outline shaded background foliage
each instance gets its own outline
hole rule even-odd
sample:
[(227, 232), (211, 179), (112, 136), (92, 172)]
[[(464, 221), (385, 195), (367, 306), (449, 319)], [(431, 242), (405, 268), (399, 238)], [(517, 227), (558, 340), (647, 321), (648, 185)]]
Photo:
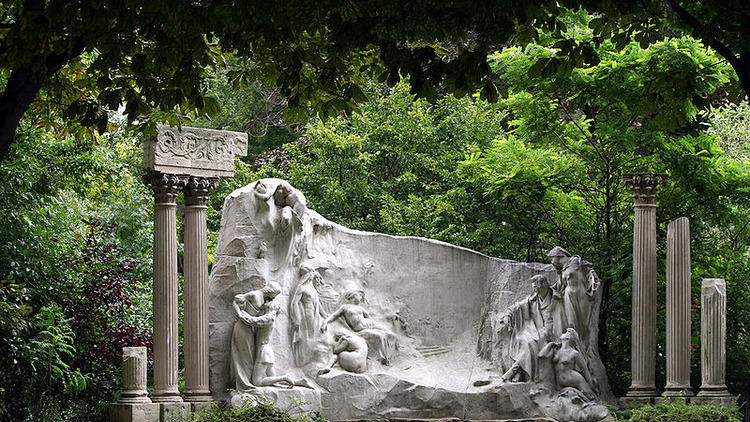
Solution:
[[(579, 9), (560, 17), (565, 26), (538, 32), (521, 47), (505, 47), (486, 62), (493, 82), (505, 96), (494, 104), (468, 89), (457, 97), (445, 94), (450, 91), (390, 72), (384, 83), (362, 77), (355, 104), (361, 112), (323, 120), (314, 118), (307, 124), (280, 119), (289, 105), (275, 86), (248, 79), (247, 61), (228, 59), (225, 69), (207, 70), (201, 95), (217, 98), (223, 109), (212, 117), (195, 119), (195, 125), (251, 132), (251, 155), (237, 163), (237, 177), (223, 181), (211, 195), (208, 213), (210, 256), (214, 252), (222, 202), (231, 191), (261, 177), (283, 177), (306, 194), (310, 207), (335, 222), (357, 229), (435, 238), (495, 256), (526, 261), (546, 261), (546, 252), (557, 243), (595, 263), (606, 290), (600, 324), (600, 349), (616, 394), (623, 394), (629, 385), (632, 201), (621, 181), (622, 172), (657, 171), (670, 175), (658, 201), (659, 290), (663, 296), (666, 223), (680, 216), (690, 217), (693, 240), (693, 385), (699, 385), (699, 286), (702, 277), (725, 277), (728, 285), (728, 382), (736, 395), (747, 390), (750, 334), (750, 161), (750, 110), (745, 102), (735, 105), (727, 103), (727, 87), (736, 77), (723, 60), (696, 40), (667, 31), (651, 41), (594, 39), (604, 24)], [(28, 112), (6, 159), (0, 165), (0, 203), (5, 218), (0, 219), (0, 368), (0, 416), (18, 420), (90, 420), (102, 417), (103, 405), (117, 394), (120, 346), (150, 343), (152, 197), (141, 181), (139, 138), (127, 130), (127, 120), (115, 112), (108, 116), (110, 131), (106, 136), (73, 137), (71, 129), (86, 131), (49, 107)], [(593, 55), (587, 66), (566, 61), (559, 53), (567, 48)], [(659, 345), (664, 345), (664, 305), (659, 308)], [(663, 348), (656, 359), (663, 377)]]

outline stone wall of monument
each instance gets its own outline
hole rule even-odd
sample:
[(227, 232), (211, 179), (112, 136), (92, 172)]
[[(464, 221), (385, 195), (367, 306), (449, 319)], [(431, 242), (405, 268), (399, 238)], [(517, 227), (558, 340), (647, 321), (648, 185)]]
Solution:
[[(532, 294), (531, 277), (542, 274), (552, 283), (557, 274), (552, 266), (491, 258), (474, 251), (433, 240), (355, 231), (333, 223), (306, 207), (303, 195), (278, 179), (264, 179), (237, 190), (226, 198), (209, 287), (210, 356), (210, 389), (215, 399), (229, 399), (231, 390), (237, 387), (232, 370), (232, 333), (237, 320), (234, 304), (238, 296), (272, 283), (278, 283), (280, 308), (271, 337), (274, 370), (313, 387), (303, 394), (330, 419), (347, 419), (377, 417), (461, 417), (489, 419), (558, 415), (566, 403), (537, 397), (552, 397), (552, 392), (537, 394), (541, 384), (508, 382), (500, 377), (508, 368), (501, 364), (505, 345), (499, 335), (498, 321), (510, 306)], [(367, 337), (368, 355), (365, 373), (355, 373), (337, 368), (321, 374), (333, 355), (332, 345), (344, 334)], [(343, 317), (325, 320), (353, 298), (376, 333), (374, 339), (352, 328)], [(599, 400), (608, 400), (612, 397), (596, 351), (592, 368)], [(596, 420), (596, 410), (586, 414), (574, 412), (568, 419)], [(313, 294), (321, 315), (310, 306), (309, 294)], [(597, 321), (599, 298), (595, 298), (597, 307), (590, 317)], [(314, 272), (314, 290), (306, 283)], [(267, 387), (272, 396), (280, 397), (279, 392)]]

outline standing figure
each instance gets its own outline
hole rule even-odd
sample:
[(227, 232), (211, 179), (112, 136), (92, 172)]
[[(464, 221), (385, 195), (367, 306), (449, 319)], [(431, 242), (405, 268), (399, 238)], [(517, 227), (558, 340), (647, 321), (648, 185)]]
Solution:
[(260, 386), (285, 386), (290, 388), (296, 385), (310, 387), (306, 380), (295, 381), (288, 375), (278, 376), (273, 372), (274, 352), (270, 342), (276, 317), (280, 309), (280, 305), (276, 299), (281, 290), (276, 282), (269, 282), (262, 288), (235, 296), (233, 307), (238, 320), (235, 324), (232, 337), (231, 354), (231, 373), (235, 379), (236, 389), (240, 391), (248, 391)]
[(593, 400), (596, 396), (594, 389), (596, 384), (590, 373), (585, 359), (582, 353), (580, 340), (576, 330), (572, 328), (568, 328), (560, 337), (560, 342), (550, 342), (539, 353), (539, 358), (551, 358), (554, 366), (555, 381), (558, 389), (572, 388), (576, 390), (588, 401)]
[(302, 367), (311, 360), (316, 360), (318, 354), (327, 354), (327, 347), (315, 347), (323, 340), (320, 329), (327, 315), (321, 306), (317, 289), (322, 285), (322, 276), (315, 270), (305, 264), (300, 270), (300, 279), (291, 295), (289, 309), (292, 337), (291, 343), (296, 366)]
[(545, 275), (536, 275), (529, 279), (535, 291), (529, 297), (510, 306), (506, 314), (501, 317), (500, 330), (509, 332), (510, 339), (505, 357), (509, 362), (509, 368), (502, 377), (502, 381), (537, 381), (545, 377), (540, 374), (538, 356), (540, 349), (552, 339), (557, 337), (562, 330), (560, 323), (561, 308), (559, 299), (554, 296)]
[(592, 334), (596, 329), (597, 321), (591, 318), (596, 294), (600, 283), (598, 276), (589, 262), (583, 260), (578, 256), (573, 256), (563, 248), (556, 246), (548, 253), (548, 257), (558, 274), (558, 280), (552, 287), (555, 296), (561, 298), (563, 302), (566, 328), (573, 328), (578, 332), (584, 348), (583, 352), (589, 354), (595, 345), (592, 344)]
[(364, 291), (357, 289), (346, 292), (344, 297), (345, 303), (325, 320), (322, 330), (325, 330), (328, 324), (342, 317), (351, 330), (360, 336), (367, 340), (369, 349), (375, 352), (377, 357), (383, 364), (388, 365), (389, 360), (398, 348), (398, 337), (390, 330), (371, 318), (361, 305), (364, 301)]
[(368, 348), (366, 341), (361, 337), (344, 333), (338, 333), (333, 337), (336, 342), (333, 349), (334, 357), (331, 363), (325, 368), (320, 370), (317, 374), (321, 375), (329, 372), (337, 362), (343, 370), (355, 373), (362, 373), (366, 371), (367, 362)]

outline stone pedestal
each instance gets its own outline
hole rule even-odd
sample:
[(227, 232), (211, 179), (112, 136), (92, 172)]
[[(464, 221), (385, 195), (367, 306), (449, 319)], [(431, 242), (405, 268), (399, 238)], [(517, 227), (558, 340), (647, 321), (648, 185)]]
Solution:
[(155, 201), (154, 210), (153, 311), (154, 390), (152, 396), (153, 402), (182, 402), (178, 389), (178, 299), (177, 247), (176, 228), (176, 197), (178, 192), (184, 186), (187, 177), (163, 174), (155, 172), (149, 174), (148, 179), (153, 189)]
[(208, 339), (208, 273), (206, 211), (209, 191), (219, 183), (217, 178), (190, 177), (185, 192), (184, 296), (184, 344), (185, 366), (185, 400), (192, 402), (211, 402), (209, 387)]
[(657, 290), (656, 285), (657, 268), (656, 263), (656, 224), (657, 192), (658, 186), (666, 181), (666, 175), (648, 173), (646, 174), (627, 174), (623, 176), (623, 183), (633, 186), (634, 209), (633, 274), (632, 315), (632, 340), (631, 359), (632, 381), (627, 397), (657, 397), (655, 383)]
[(702, 384), (697, 398), (699, 402), (706, 399), (716, 399), (720, 402), (729, 398), (733, 399), (728, 392), (725, 382), (726, 360), (726, 285), (724, 279), (703, 279), (702, 285), (701, 336), (701, 354)]
[(122, 388), (120, 397), (117, 403), (109, 405), (109, 416), (111, 421), (116, 422), (159, 422), (159, 405), (152, 403), (148, 396), (146, 387), (147, 379), (146, 369), (147, 359), (147, 352), (146, 347), (123, 347)]
[(663, 397), (689, 397), (693, 396), (690, 384), (690, 359), (691, 319), (690, 311), (691, 291), (691, 268), (689, 219), (682, 217), (668, 224), (667, 246), (666, 337), (666, 357), (667, 363), (666, 372), (667, 380)]

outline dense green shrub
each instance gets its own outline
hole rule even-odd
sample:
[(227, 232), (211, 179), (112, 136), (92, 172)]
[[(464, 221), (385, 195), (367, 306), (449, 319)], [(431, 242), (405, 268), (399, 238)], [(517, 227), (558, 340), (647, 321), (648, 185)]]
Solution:
[(631, 411), (617, 413), (618, 420), (634, 422), (741, 422), (741, 417), (738, 411), (735, 407), (729, 408), (706, 405), (690, 405), (679, 402), (665, 402), (654, 405), (645, 406)]
[(237, 409), (233, 408), (222, 410), (215, 406), (210, 407), (203, 410), (192, 414), (186, 418), (175, 418), (170, 422), (327, 422), (317, 413), (305, 414), (297, 416), (292, 416), (289, 411), (293, 409), (284, 410), (274, 407), (272, 403), (268, 402), (262, 403), (254, 406), (247, 402), (244, 407)]

